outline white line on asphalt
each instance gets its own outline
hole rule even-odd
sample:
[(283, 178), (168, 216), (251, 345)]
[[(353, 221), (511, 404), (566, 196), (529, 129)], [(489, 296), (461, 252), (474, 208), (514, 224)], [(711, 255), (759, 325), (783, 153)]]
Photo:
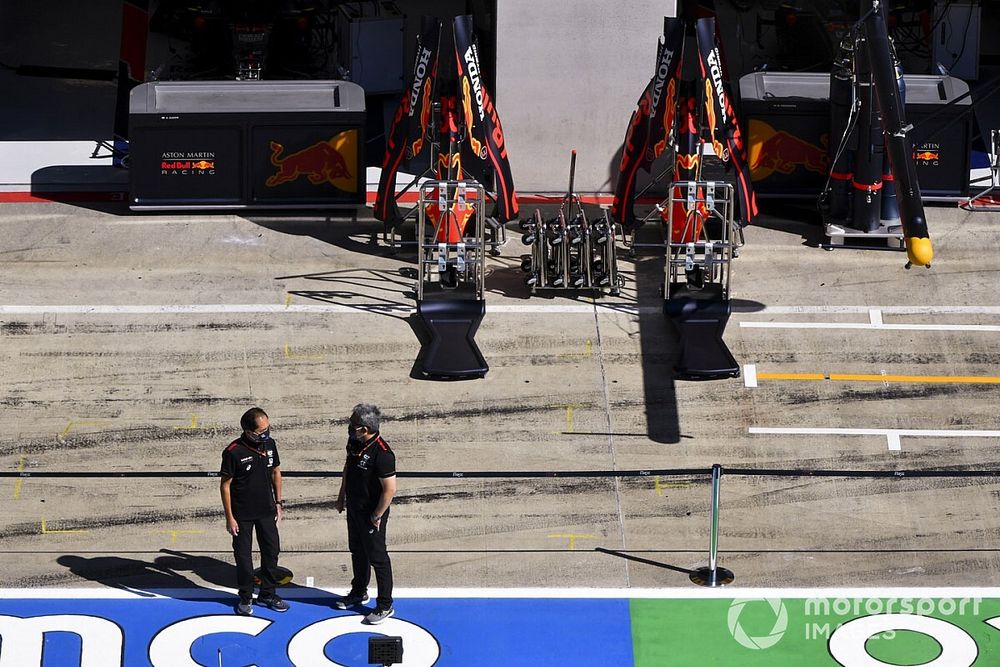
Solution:
[(741, 328), (803, 329), (829, 329), (882, 330), (937, 331), (966, 331), (989, 332), (1000, 332), (1000, 326), (996, 325), (952, 324), (887, 324), (824, 322), (754, 322), (742, 321), (738, 323)]
[(745, 364), (743, 373), (745, 386), (749, 388), (758, 387), (757, 380), (756, 364)]
[(749, 434), (794, 435), (873, 435), (886, 437), (889, 450), (896, 451), (901, 450), (900, 441), (900, 436), (915, 437), (931, 437), (954, 438), (964, 437), (993, 438), (1000, 438), (1000, 431), (992, 430), (970, 430), (898, 429), (855, 428), (765, 427), (749, 427)]
[[(396, 588), (392, 595), (400, 598), (511, 599), (566, 598), (589, 599), (632, 599), (765, 598), (817, 599), (822, 598), (912, 598), (1000, 598), (1000, 588), (993, 587), (957, 588), (934, 587), (884, 588), (743, 588), (737, 585), (730, 585), (722, 588), (485, 588)], [(172, 598), (195, 599), (218, 599), (220, 594), (236, 596), (236, 589), (222, 588), (145, 589), (141, 591), (101, 588), (24, 588), (20, 589), (0, 589), (0, 599), (155, 599)], [(303, 599), (343, 595), (345, 589), (314, 588), (287, 591), (281, 596), (290, 599)]]
[[(116, 305), (105, 304), (53, 305), (18, 304), (0, 305), (0, 314), (22, 315), (33, 314), (202, 314), (249, 313), (332, 313), (355, 314), (390, 312), (395, 313), (410, 313), (416, 309), (409, 303), (385, 303), (373, 302), (350, 304), (208, 304), (150, 304)], [(1000, 307), (905, 306), (880, 308), (876, 311), (864, 306), (794, 306), (742, 311), (749, 314), (826, 314), (867, 313), (914, 314), (973, 314), (1000, 315)], [(603, 313), (640, 314), (659, 314), (663, 309), (659, 306), (645, 306), (623, 303), (518, 305), (508, 304), (491, 304), (487, 303), (487, 313), (541, 314), (592, 313), (596, 310)], [(863, 323), (769, 322), (740, 321), (740, 326), (750, 328), (856, 328), (955, 330), (1000, 330), (1000, 326), (982, 325), (880, 324)]]
[[(786, 306), (766, 307), (759, 309), (739, 304), (733, 306), (733, 312), (739, 312), (751, 314), (849, 314), (864, 313), (868, 314), (873, 310), (872, 306)], [(885, 314), (977, 314), (1000, 315), (1000, 306), (882, 306), (873, 308)]]

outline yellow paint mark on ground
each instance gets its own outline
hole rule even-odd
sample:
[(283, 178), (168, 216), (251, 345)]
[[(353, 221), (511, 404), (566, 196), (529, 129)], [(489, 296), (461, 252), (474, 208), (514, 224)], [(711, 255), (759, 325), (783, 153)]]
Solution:
[(574, 409), (574, 405), (566, 405), (566, 432), (572, 433), (574, 429), (573, 416)]
[[(16, 480), (14, 488), (13, 497), (15, 500), (19, 499), (23, 482), (23, 478), (20, 477)], [(18, 466), (17, 470), (19, 473), (24, 471), (25, 463), (25, 456), (21, 455)]]
[(46, 521), (44, 517), (41, 520), (41, 534), (52, 534), (75, 533), (83, 533), (88, 531), (81, 529), (48, 529)]
[(569, 548), (571, 551), (575, 549), (577, 539), (597, 539), (598, 536), (591, 534), (581, 534), (570, 533), (566, 534), (551, 534), (546, 537), (553, 538), (569, 539)]
[(292, 298), (292, 294), (290, 293), (286, 293), (285, 303), (285, 307), (288, 307), (291, 303)]
[(945, 376), (921, 375), (844, 374), (788, 373), (757, 373), (757, 379), (809, 381), (824, 380), (837, 381), (872, 382), (930, 383), (990, 384), (1000, 384), (1000, 377), (994, 376)]
[(664, 489), (676, 489), (691, 487), (691, 482), (661, 482), (659, 476), (654, 476), (654, 490), (656, 494), (662, 496)]
[(177, 540), (177, 536), (183, 534), (185, 535), (190, 534), (203, 534), (203, 531), (199, 530), (159, 530), (153, 532), (160, 534), (169, 534), (171, 538), (170, 544), (176, 544)]
[(557, 355), (560, 358), (572, 358), (583, 357), (588, 358), (593, 355), (592, 345), (592, 341), (589, 339), (585, 341), (584, 351), (577, 353), (568, 352)]
[(191, 414), (190, 424), (185, 426), (174, 426), (173, 428), (176, 430), (194, 430), (198, 428), (197, 415)]
[(70, 420), (66, 427), (57, 437), (60, 442), (64, 440), (67, 435), (75, 428), (92, 427), (102, 426), (107, 424), (108, 420), (90, 421), (74, 421)]
[(293, 353), (287, 341), (284, 345), (284, 356), (286, 359), (303, 360), (315, 360), (322, 359), (324, 355), (313, 355)]

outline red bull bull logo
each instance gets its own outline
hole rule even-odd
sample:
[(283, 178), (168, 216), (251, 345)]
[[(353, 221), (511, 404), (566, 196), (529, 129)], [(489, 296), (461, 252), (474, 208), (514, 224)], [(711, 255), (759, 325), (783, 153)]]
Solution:
[(825, 175), (829, 164), (828, 154), (826, 149), (827, 135), (821, 137), (822, 146), (816, 145), (783, 130), (776, 130), (767, 123), (754, 119), (749, 122), (749, 166), (753, 180), (765, 180), (775, 173), (789, 176), (799, 169)]
[(917, 161), (921, 161), (927, 163), (937, 163), (940, 158), (940, 152), (936, 150), (919, 150), (914, 152), (913, 159)]
[(329, 140), (321, 141), (283, 157), (285, 146), (274, 141), (270, 142), (271, 153), (270, 162), (278, 170), (265, 180), (266, 187), (274, 187), (294, 181), (303, 176), (313, 185), (328, 184), (342, 190), (355, 191), (357, 187), (356, 180), (350, 170), (348, 160), (356, 155), (356, 131), (352, 130), (337, 135)]

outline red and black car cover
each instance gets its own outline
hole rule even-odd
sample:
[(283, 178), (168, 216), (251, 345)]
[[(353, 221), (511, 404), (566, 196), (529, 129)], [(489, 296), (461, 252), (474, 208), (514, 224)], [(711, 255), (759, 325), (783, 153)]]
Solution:
[(437, 68), (440, 44), (441, 22), (435, 18), (424, 16), (417, 39), (412, 77), (402, 96), (389, 132), (374, 208), (374, 216), (392, 228), (400, 222), (400, 215), (395, 195), (396, 176), (401, 167), (418, 157), (428, 147), (432, 105), (436, 89)]
[(629, 231), (635, 226), (635, 216), (633, 210), (636, 176), (640, 167), (648, 172), (652, 164), (669, 145), (677, 102), (677, 91), (682, 62), (684, 38), (684, 20), (676, 18), (664, 18), (664, 35), (658, 43), (656, 70), (640, 97), (627, 129), (611, 211), (611, 217)]
[(756, 200), (752, 185), (747, 161), (746, 146), (740, 130), (728, 84), (725, 75), (723, 62), (716, 38), (715, 18), (698, 18), (696, 25), (700, 69), (705, 88), (705, 105), (708, 128), (715, 153), (724, 163), (731, 164), (735, 169), (743, 225), (752, 223), (758, 212)]
[(462, 143), (462, 166), (488, 189), (492, 186), (486, 182), (483, 175), (492, 171), (496, 180), (496, 216), (501, 223), (516, 218), (519, 211), (502, 128), (494, 103), (484, 83), (472, 27), (472, 15), (456, 16), (453, 23), (458, 77), (457, 90), (463, 111), (466, 135)]
[[(457, 90), (460, 107), (458, 111), (465, 131), (461, 149), (461, 169), (490, 189), (494, 187), (486, 176), (495, 174), (496, 182), (497, 217), (503, 222), (516, 218), (519, 212), (503, 132), (495, 106), (484, 83), (473, 33), (471, 16), (459, 16), (454, 19), (454, 37), (457, 72)], [(391, 227), (401, 221), (395, 194), (396, 175), (402, 166), (418, 157), (430, 143), (429, 130), (433, 105), (439, 93), (438, 70), (441, 24), (437, 19), (424, 17), (418, 39), (412, 80), (402, 97), (390, 131), (374, 208), (375, 217)]]

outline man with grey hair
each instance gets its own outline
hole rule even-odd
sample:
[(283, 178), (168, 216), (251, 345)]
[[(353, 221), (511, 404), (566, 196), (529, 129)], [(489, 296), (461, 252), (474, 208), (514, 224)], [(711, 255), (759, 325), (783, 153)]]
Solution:
[(379, 432), (381, 412), (375, 405), (360, 403), (353, 408), (348, 427), (347, 457), (341, 485), (335, 505), (338, 512), (347, 511), (348, 543), (352, 558), (353, 576), (350, 593), (334, 603), (337, 608), (346, 609), (359, 605), (368, 599), (367, 590), (373, 568), (378, 592), (376, 608), (364, 618), (368, 624), (378, 624), (394, 615), (392, 592), (393, 586), (391, 564), (386, 545), (386, 534), (390, 504), (396, 492), (396, 470), (394, 454)]

